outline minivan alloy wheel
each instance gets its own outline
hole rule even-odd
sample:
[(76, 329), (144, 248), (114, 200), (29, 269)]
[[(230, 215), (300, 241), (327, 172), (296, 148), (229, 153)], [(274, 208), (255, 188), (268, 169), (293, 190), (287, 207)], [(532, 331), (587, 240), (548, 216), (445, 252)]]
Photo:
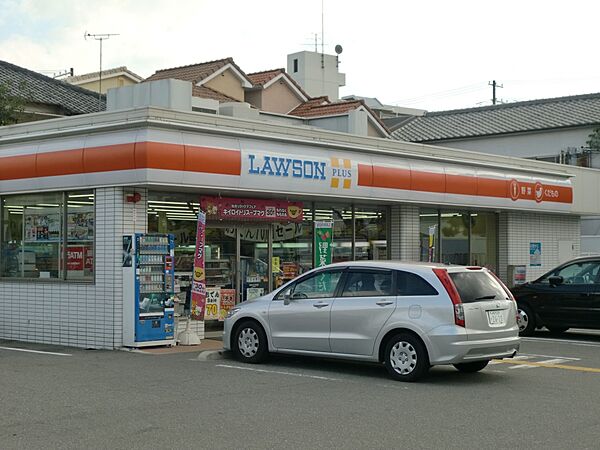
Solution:
[(406, 375), (412, 372), (416, 366), (418, 357), (415, 348), (410, 343), (403, 341), (396, 343), (392, 348), (390, 354), (390, 362), (395, 371), (402, 375)]
[(249, 358), (253, 356), (257, 353), (259, 346), (259, 337), (255, 330), (251, 328), (244, 328), (239, 334), (238, 342), (238, 346), (239, 350), (244, 356)]

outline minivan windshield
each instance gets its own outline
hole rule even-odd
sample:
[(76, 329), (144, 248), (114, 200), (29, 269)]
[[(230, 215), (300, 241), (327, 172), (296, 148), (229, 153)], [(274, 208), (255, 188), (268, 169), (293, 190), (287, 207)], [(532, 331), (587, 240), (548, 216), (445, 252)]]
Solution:
[(455, 272), (449, 274), (457, 289), (463, 303), (469, 303), (481, 301), (507, 299), (507, 295), (505, 291), (491, 275), (482, 271), (471, 271), (467, 272)]

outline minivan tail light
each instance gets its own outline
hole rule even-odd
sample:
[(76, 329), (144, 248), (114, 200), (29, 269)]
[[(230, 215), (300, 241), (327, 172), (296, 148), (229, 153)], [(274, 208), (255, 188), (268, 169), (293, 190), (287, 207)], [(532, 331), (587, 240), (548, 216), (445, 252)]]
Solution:
[(436, 275), (446, 290), (453, 304), (453, 310), (454, 314), (455, 324), (462, 327), (465, 327), (465, 321), (464, 310), (462, 302), (460, 296), (456, 287), (454, 283), (450, 277), (446, 269), (440, 268), (434, 268), (433, 271)]

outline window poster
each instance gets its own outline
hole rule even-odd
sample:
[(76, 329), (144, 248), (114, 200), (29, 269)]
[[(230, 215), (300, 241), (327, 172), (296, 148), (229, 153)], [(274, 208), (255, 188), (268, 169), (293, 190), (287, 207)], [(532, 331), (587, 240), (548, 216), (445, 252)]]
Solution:
[(94, 214), (92, 211), (88, 212), (81, 212), (69, 212), (67, 219), (67, 232), (69, 241), (78, 240), (92, 240), (94, 232)]
[(219, 321), (223, 321), (226, 317), (229, 310), (235, 306), (236, 294), (236, 289), (221, 289), (220, 292), (219, 318)]
[(58, 241), (60, 238), (60, 225), (61, 227), (60, 215), (59, 211), (45, 212), (41, 210), (34, 210), (25, 209), (24, 213), (25, 229), (25, 234), (24, 239), (26, 242), (51, 241)]

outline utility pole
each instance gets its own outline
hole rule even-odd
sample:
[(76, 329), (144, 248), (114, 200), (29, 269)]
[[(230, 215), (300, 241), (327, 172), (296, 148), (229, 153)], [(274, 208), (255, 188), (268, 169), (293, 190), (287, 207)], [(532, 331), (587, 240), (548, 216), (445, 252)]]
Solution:
[(488, 85), (493, 87), (492, 105), (496, 105), (497, 101), (496, 92), (496, 88), (503, 88), (503, 85), (498, 85), (495, 79), (491, 82), (488, 82)]
[(109, 39), (112, 36), (117, 36), (120, 34), (112, 34), (108, 33), (104, 34), (91, 34), (86, 32), (84, 35), (85, 40), (89, 37), (99, 41), (100, 42), (99, 61), (99, 82), (98, 105), (98, 111), (101, 111), (101, 98), (102, 92), (101, 94), (102, 84), (102, 48), (103, 40)]

